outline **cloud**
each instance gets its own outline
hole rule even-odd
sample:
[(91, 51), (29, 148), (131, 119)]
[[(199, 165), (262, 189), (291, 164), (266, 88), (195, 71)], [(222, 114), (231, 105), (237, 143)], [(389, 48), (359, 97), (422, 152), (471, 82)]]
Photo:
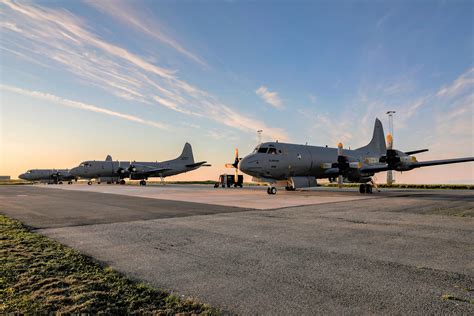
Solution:
[(80, 102), (68, 99), (62, 98), (58, 96), (52, 94), (41, 92), (28, 90), (20, 88), (7, 85), (0, 84), (0, 89), (11, 92), (47, 101), (51, 102), (68, 107), (79, 109), (83, 110), (107, 115), (120, 118), (126, 120), (141, 124), (150, 126), (162, 129), (166, 129), (168, 127), (166, 125), (158, 122), (147, 120), (141, 118), (136, 116), (118, 112), (107, 109), (93, 105)]
[(309, 94), (308, 97), (309, 101), (313, 104), (316, 104), (317, 99), (316, 96), (312, 95), (314, 94)]
[(125, 1), (111, 0), (92, 1), (88, 0), (86, 3), (103, 13), (107, 14), (131, 27), (141, 31), (151, 37), (155, 38), (169, 46), (188, 58), (202, 65), (207, 67), (207, 64), (200, 58), (186, 49), (174, 39), (167, 35), (162, 31), (155, 18), (146, 15), (136, 10), (137, 4), (130, 5), (131, 3)]
[(0, 5), (0, 19), (5, 27), (1, 28), (2, 44), (7, 46), (8, 51), (37, 60), (49, 67), (66, 70), (87, 85), (92, 85), (125, 100), (158, 107), (161, 111), (173, 111), (183, 115), (196, 117), (248, 133), (254, 134), (256, 129), (264, 129), (268, 135), (275, 139), (285, 140), (289, 138), (284, 130), (268, 126), (262, 121), (237, 112), (209, 93), (178, 78), (175, 70), (167, 69), (151, 63), (152, 57), (142, 57), (119, 46), (108, 42), (98, 36), (89, 28), (89, 24), (68, 11), (12, 2), (5, 0)]
[(439, 97), (451, 97), (461, 93), (462, 92), (467, 88), (472, 87), (474, 84), (474, 68), (471, 68), (464, 73), (459, 77), (451, 84), (446, 86), (444, 86), (440, 89), (439, 90), (436, 95)]
[(281, 100), (277, 92), (270, 92), (267, 87), (262, 85), (261, 87), (260, 87), (255, 91), (257, 95), (267, 103), (273, 106), (278, 109), (282, 109), (283, 105)]

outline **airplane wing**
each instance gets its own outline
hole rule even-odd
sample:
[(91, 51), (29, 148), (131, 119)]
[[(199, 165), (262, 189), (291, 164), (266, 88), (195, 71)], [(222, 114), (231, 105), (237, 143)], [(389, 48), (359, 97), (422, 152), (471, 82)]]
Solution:
[(415, 168), (438, 165), (450, 164), (466, 162), (474, 161), (474, 157), (466, 157), (464, 158), (447, 159), (441, 160), (437, 160), (420, 162), (416, 162), (412, 163), (410, 167), (414, 169)]
[[(408, 170), (412, 170), (412, 169), (430, 166), (449, 164), (460, 163), (474, 161), (474, 157), (466, 157), (464, 158), (447, 159), (441, 160), (436, 160), (420, 162), (413, 162), (408, 166)], [(389, 170), (388, 164), (378, 164), (372, 165), (363, 166), (360, 170), (361, 173), (375, 173)]]
[(203, 162), (199, 162), (191, 164), (186, 165), (186, 167), (192, 168), (202, 166), (212, 166), (209, 164), (205, 164), (208, 162), (206, 161), (201, 161)]
[(152, 166), (142, 165), (138, 164), (132, 165), (137, 169), (134, 173), (142, 175), (146, 175), (158, 173), (168, 171), (173, 169), (170, 168), (156, 168)]

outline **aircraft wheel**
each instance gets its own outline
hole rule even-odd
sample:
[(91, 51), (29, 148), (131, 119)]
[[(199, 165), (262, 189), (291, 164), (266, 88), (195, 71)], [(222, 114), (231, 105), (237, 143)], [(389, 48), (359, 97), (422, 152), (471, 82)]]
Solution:
[(372, 192), (372, 185), (368, 184), (366, 184), (365, 187), (365, 192), (369, 194), (373, 193)]
[(63, 182), (61, 181), (59, 181), (58, 184), (63, 184)]
[(146, 185), (146, 181), (145, 180), (141, 180), (140, 183), (141, 186), (145, 186)]
[(97, 184), (101, 184), (100, 180), (99, 182), (98, 180)]
[(126, 181), (125, 183), (125, 180), (121, 180), (120, 183), (120, 185), (125, 185)]
[(274, 187), (270, 187), (267, 189), (267, 193), (271, 195), (275, 195), (277, 193), (277, 189)]
[(90, 181), (89, 180), (87, 184), (89, 185), (92, 185), (92, 182)]
[(359, 192), (362, 194), (366, 193), (366, 188), (365, 184), (361, 184), (359, 187)]
[(69, 181), (68, 184), (71, 185), (72, 183), (72, 181)]

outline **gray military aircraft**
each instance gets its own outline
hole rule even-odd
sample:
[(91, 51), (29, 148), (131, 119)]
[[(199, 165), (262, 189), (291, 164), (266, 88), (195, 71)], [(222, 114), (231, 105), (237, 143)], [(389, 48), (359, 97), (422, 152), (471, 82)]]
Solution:
[[(197, 169), (202, 166), (208, 166), (205, 161), (195, 163), (191, 145), (186, 143), (181, 154), (178, 158), (161, 162), (113, 161), (110, 156), (104, 161), (84, 161), (77, 167), (71, 169), (71, 174), (81, 178), (92, 179), (99, 179), (98, 184), (101, 181), (125, 183), (125, 178), (129, 178), (133, 180), (141, 180), (139, 185), (146, 185), (146, 179), (153, 177), (160, 177), (162, 180), (166, 177), (175, 175), (191, 171)], [(90, 180), (87, 184), (93, 184)]]
[[(268, 184), (268, 194), (276, 194), (277, 190), (274, 185), (283, 184), (287, 190), (293, 191), (298, 188), (315, 187), (318, 179), (326, 178), (331, 180), (337, 178), (340, 186), (344, 180), (353, 183), (360, 183), (359, 193), (372, 193), (372, 184), (376, 184), (372, 178), (376, 173), (389, 170), (402, 171), (409, 171), (416, 168), (438, 165), (458, 163), (474, 161), (474, 157), (418, 162), (413, 154), (427, 151), (427, 149), (403, 152), (395, 149), (387, 149), (382, 123), (376, 118), (372, 140), (366, 146), (353, 150), (343, 150), (343, 146), (339, 143), (338, 148), (333, 148), (274, 142), (263, 143), (257, 146), (253, 152), (242, 159), (238, 158), (235, 164), (243, 172), (254, 177), (254, 181)], [(392, 142), (391, 135), (387, 135), (387, 141)]]
[(72, 184), (72, 180), (77, 179), (70, 172), (68, 169), (31, 169), (22, 174), (19, 175), (19, 178), (24, 180), (36, 182), (36, 181), (43, 182), (51, 184), (61, 184), (65, 181), (68, 181), (68, 184)]

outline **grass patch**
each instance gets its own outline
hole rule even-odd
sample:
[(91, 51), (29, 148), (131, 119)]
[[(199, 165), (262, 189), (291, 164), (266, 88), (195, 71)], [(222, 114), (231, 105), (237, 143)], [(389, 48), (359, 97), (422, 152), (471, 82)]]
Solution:
[[(474, 185), (464, 184), (394, 184), (390, 185), (384, 184), (378, 184), (378, 188), (388, 188), (411, 189), (448, 189), (453, 190), (451, 189), (468, 190), (474, 190)], [(339, 186), (335, 183), (324, 183), (320, 186), (327, 187), (336, 187)], [(359, 184), (344, 184), (343, 187), (359, 187)]]
[(463, 302), (467, 303), (474, 304), (474, 300), (471, 300), (460, 298), (450, 294), (444, 294), (443, 296), (442, 294), (442, 299), (447, 300)]
[(29, 181), (27, 181), (19, 179), (11, 180), (12, 179), (8, 180), (0, 180), (0, 185), (18, 185), (33, 184), (33, 182)]
[(219, 314), (216, 310), (190, 299), (183, 299), (177, 296), (128, 279), (110, 268), (102, 266), (89, 257), (83, 255), (78, 252), (44, 236), (33, 232), (16, 220), (0, 215), (0, 314), (13, 313), (41, 314), (56, 313), (159, 314), (203, 314), (208, 315)]

